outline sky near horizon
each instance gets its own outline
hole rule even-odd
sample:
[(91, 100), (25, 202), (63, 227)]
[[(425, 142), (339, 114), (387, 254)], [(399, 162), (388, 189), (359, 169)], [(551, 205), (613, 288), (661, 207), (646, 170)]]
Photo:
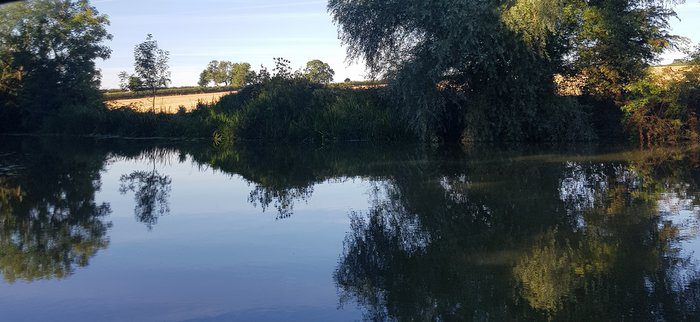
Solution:
[[(228, 60), (234, 62), (249, 62), (256, 71), (262, 63), (271, 70), (274, 57), (283, 57), (290, 60), (294, 68), (301, 68), (308, 60), (319, 59), (330, 64), (336, 73), (335, 81), (365, 79), (366, 72), (363, 63), (351, 63), (346, 60), (346, 51), (338, 38), (337, 28), (326, 8), (327, 0), (142, 0), (93, 0), (93, 5), (102, 13), (108, 15), (111, 23), (107, 30), (115, 37), (108, 44), (113, 50), (111, 58), (105, 61), (98, 60), (97, 65), (103, 73), (102, 88), (118, 88), (117, 74), (121, 71), (133, 72), (133, 47), (144, 40), (147, 34), (152, 33), (161, 48), (170, 51), (170, 68), (172, 75), (172, 86), (196, 85), (199, 74), (211, 60)], [(672, 21), (673, 33), (690, 38), (694, 44), (700, 43), (700, 0), (688, 0), (676, 8), (679, 18)], [(666, 62), (683, 55), (679, 53), (668, 53), (663, 56)]]

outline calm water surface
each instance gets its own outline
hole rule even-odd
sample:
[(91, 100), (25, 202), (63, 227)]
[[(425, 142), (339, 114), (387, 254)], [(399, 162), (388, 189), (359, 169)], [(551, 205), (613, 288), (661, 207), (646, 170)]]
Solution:
[(391, 147), (356, 145), (328, 148), (251, 145), (225, 149), (194, 142), (162, 142), (60, 138), (0, 137), (0, 321), (331, 321), (376, 320), (697, 320), (700, 307), (700, 149), (687, 147), (646, 150), (603, 146), (584, 146), (560, 148), (527, 146), (444, 149), (417, 146)]

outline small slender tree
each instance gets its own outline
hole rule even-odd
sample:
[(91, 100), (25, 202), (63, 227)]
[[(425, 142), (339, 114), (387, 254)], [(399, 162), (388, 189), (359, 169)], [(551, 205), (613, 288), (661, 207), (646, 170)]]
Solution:
[(143, 87), (151, 90), (153, 94), (152, 107), (152, 111), (155, 111), (156, 90), (162, 87), (166, 87), (171, 81), (168, 63), (169, 57), (169, 52), (159, 48), (156, 40), (154, 40), (152, 35), (148, 34), (145, 42), (139, 44), (135, 46), (134, 54), (135, 58), (135, 74), (141, 81)]

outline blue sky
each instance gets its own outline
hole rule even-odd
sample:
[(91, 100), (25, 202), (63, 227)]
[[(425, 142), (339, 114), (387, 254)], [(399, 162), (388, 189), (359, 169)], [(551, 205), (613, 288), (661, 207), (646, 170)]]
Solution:
[[(132, 71), (134, 45), (145, 40), (146, 34), (151, 33), (159, 43), (160, 47), (170, 51), (170, 63), (172, 75), (172, 86), (196, 85), (199, 73), (210, 60), (229, 60), (235, 62), (250, 62), (256, 70), (262, 64), (272, 68), (274, 57), (284, 57), (292, 61), (294, 67), (300, 67), (312, 59), (320, 59), (330, 64), (336, 72), (335, 81), (341, 81), (347, 77), (356, 80), (364, 79), (365, 71), (363, 64), (347, 63), (345, 50), (338, 39), (337, 29), (326, 9), (327, 0), (141, 0), (94, 0), (94, 4), (100, 12), (108, 15), (111, 21), (110, 32), (115, 38), (108, 44), (113, 50), (111, 59), (97, 62), (103, 73), (102, 87), (113, 88), (118, 86), (117, 74), (122, 70)], [(674, 20), (672, 24), (674, 33), (691, 38), (694, 43), (700, 42), (700, 0), (688, 0), (677, 8), (680, 20)], [(666, 61), (683, 55), (677, 53), (664, 54)]]

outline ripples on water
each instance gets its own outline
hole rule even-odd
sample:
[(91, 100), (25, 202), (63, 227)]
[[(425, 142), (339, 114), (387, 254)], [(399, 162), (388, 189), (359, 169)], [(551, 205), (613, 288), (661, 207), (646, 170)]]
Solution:
[(256, 145), (223, 149), (196, 142), (173, 142), (1, 137), (0, 164), (0, 310), (8, 320), (309, 320), (533, 320), (554, 319), (695, 320), (700, 302), (699, 232), (700, 150), (693, 147), (638, 149), (586, 146), (565, 149), (529, 146), (444, 149), (417, 146), (391, 147), (356, 145), (323, 148)]

